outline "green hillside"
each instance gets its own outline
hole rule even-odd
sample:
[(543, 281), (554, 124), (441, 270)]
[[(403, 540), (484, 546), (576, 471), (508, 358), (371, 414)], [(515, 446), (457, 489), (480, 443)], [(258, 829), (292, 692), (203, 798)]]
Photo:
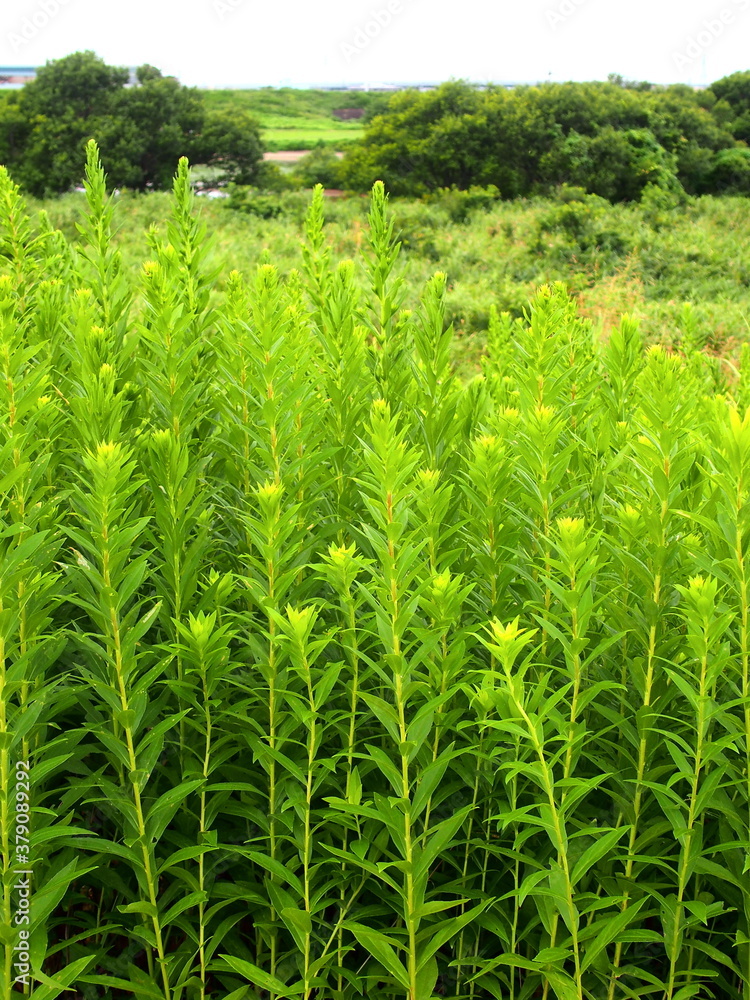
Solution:
[(250, 90), (209, 90), (203, 92), (207, 106), (214, 110), (242, 110), (253, 114), (262, 124), (264, 141), (268, 150), (297, 149), (310, 149), (318, 143), (339, 147), (360, 138), (363, 133), (363, 120), (341, 122), (333, 116), (333, 111), (340, 108), (364, 108), (368, 116), (372, 116), (387, 104), (389, 95), (378, 92), (347, 92), (270, 87)]

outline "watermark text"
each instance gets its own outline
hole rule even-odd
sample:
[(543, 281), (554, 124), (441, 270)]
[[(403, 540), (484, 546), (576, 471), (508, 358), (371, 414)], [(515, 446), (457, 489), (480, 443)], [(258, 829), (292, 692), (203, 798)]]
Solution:
[(395, 16), (403, 11), (403, 0), (388, 0), (385, 6), (371, 11), (370, 18), (359, 26), (349, 40), (340, 42), (340, 49), (347, 62), (367, 49), (373, 40), (377, 38), (392, 22)]
[(588, 0), (562, 0), (556, 6), (547, 10), (547, 20), (551, 27), (556, 30), (561, 25), (576, 13)]
[(17, 30), (9, 33), (7, 39), (15, 53), (26, 46), (38, 36), (71, 0), (40, 0), (35, 11), (18, 25)]
[(245, 0), (213, 0), (213, 8), (220, 20), (222, 20), (245, 3)]
[(712, 17), (704, 20), (700, 28), (689, 37), (681, 50), (673, 52), (673, 61), (676, 68), (681, 70), (695, 61), (722, 36), (737, 21), (737, 13), (746, 11), (750, 6), (750, 0), (732, 0), (732, 4), (724, 7)]
[(17, 940), (13, 947), (13, 970), (15, 982), (28, 987), (31, 983), (31, 970), (29, 940), (31, 917), (31, 878), (30, 824), (31, 802), (30, 767), (29, 761), (20, 761), (16, 764), (14, 793), (11, 797), (12, 807), (15, 811), (15, 821), (13, 833), (14, 864), (13, 869), (14, 880), (13, 887), (16, 901), (13, 922), (18, 931)]

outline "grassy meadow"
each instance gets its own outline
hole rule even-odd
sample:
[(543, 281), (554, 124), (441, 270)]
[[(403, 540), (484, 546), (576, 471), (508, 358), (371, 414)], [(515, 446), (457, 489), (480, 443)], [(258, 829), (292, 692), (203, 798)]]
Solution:
[(171, 195), (108, 196), (96, 145), (89, 143), (85, 193), (31, 206), (0, 167), (0, 999), (91, 1000), (617, 1000), (621, 998), (750, 1000), (750, 360), (739, 346), (745, 335), (748, 209), (739, 199), (610, 208), (566, 191), (559, 199), (476, 208), (448, 191), (433, 203), (389, 202), (380, 183), (367, 199), (326, 202), (322, 193), (284, 195), (281, 215), (268, 219), (195, 198), (183, 159)]
[(319, 144), (339, 149), (344, 148), (346, 144), (361, 138), (364, 130), (362, 120), (340, 121), (331, 113), (338, 108), (360, 107), (367, 108), (384, 101), (381, 95), (364, 92), (339, 92), (307, 90), (292, 88), (262, 88), (242, 90), (208, 90), (202, 92), (207, 106), (211, 110), (243, 110), (252, 114), (261, 125), (263, 141), (267, 150), (310, 149)]

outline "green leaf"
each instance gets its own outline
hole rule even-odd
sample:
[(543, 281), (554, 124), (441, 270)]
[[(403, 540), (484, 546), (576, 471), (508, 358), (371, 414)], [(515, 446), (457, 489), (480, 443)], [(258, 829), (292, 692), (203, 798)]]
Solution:
[(431, 835), (422, 849), (418, 852), (414, 867), (414, 873), (416, 880), (423, 877), (437, 858), (454, 838), (457, 832), (462, 826), (471, 810), (471, 807), (464, 807), (434, 827)]
[(304, 984), (298, 984), (292, 987), (288, 987), (278, 979), (265, 972), (248, 961), (224, 954), (219, 957), (228, 964), (231, 969), (248, 980), (252, 984), (274, 993), (281, 997), (290, 997), (299, 995), (304, 992)]
[(428, 938), (428, 943), (420, 948), (417, 964), (418, 969), (422, 968), (425, 962), (432, 958), (442, 946), (459, 934), (461, 930), (469, 924), (494, 902), (492, 900), (486, 900), (461, 914), (441, 921), (428, 927), (418, 936)]
[(387, 972), (403, 987), (408, 989), (410, 984), (408, 971), (398, 958), (395, 949), (400, 947), (397, 943), (382, 932), (367, 927), (355, 921), (344, 921), (344, 927), (352, 932), (361, 946), (380, 963)]
[(644, 896), (638, 901), (629, 903), (627, 907), (615, 915), (604, 918), (595, 922), (592, 928), (599, 929), (595, 938), (585, 946), (581, 967), (584, 972), (610, 944), (619, 940), (619, 934), (635, 919), (648, 897)]
[(137, 901), (129, 904), (120, 905), (117, 907), (120, 912), (127, 913), (139, 913), (154, 918), (158, 916), (158, 909), (155, 905), (148, 901)]
[(312, 934), (312, 920), (309, 913), (296, 907), (285, 907), (280, 910), (279, 915), (292, 936), (299, 950), (304, 953), (306, 936)]
[(542, 973), (554, 991), (559, 1000), (580, 1000), (580, 995), (574, 980), (564, 973), (559, 971), (554, 971), (547, 969)]
[[(96, 954), (81, 957), (55, 973), (54, 977), (49, 976), (38, 970), (33, 973), (32, 979), (43, 984), (35, 987), (33, 993), (35, 1000), (54, 1000), (62, 993), (70, 991), (73, 984), (82, 981), (88, 981), (82, 973), (96, 961)], [(158, 1000), (163, 1000), (163, 993), (158, 995)]]
[(160, 922), (163, 927), (167, 927), (182, 913), (187, 910), (198, 906), (200, 902), (208, 902), (208, 894), (204, 891), (195, 891), (185, 896), (166, 911), (161, 917)]
[(108, 990), (119, 989), (150, 1000), (164, 1000), (164, 991), (157, 986), (152, 979), (150, 987), (142, 978), (136, 981), (128, 980), (114, 976), (79, 976), (80, 981), (103, 987)]
[(417, 970), (416, 985), (416, 996), (415, 1000), (432, 1000), (439, 971), (437, 961), (433, 956)]
[(149, 808), (146, 820), (146, 840), (154, 843), (158, 842), (167, 826), (173, 818), (179, 805), (203, 784), (203, 779), (194, 779), (182, 783), (162, 794)]
[(602, 858), (608, 855), (616, 844), (631, 827), (623, 826), (605, 832), (600, 830), (596, 830), (594, 843), (585, 850), (576, 863), (570, 877), (572, 886), (576, 886), (579, 881)]
[(280, 862), (261, 852), (246, 848), (238, 847), (233, 849), (239, 854), (249, 859), (272, 874), (284, 884), (288, 884), (301, 898), (304, 894), (303, 886), (299, 878), (293, 870), (285, 866)]

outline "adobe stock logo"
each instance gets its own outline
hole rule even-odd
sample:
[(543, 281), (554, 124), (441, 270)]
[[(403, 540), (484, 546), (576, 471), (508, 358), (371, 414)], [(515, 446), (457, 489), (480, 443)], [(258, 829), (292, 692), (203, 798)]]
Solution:
[(714, 17), (704, 20), (700, 29), (687, 39), (682, 51), (673, 52), (673, 61), (676, 68), (680, 70), (689, 65), (697, 59), (723, 35), (736, 21), (736, 12), (745, 12), (750, 6), (750, 0), (732, 0), (733, 10), (731, 6), (723, 7)]
[(555, 30), (567, 20), (575, 14), (579, 8), (585, 4), (587, 0), (563, 0), (554, 8), (547, 9), (547, 18), (550, 25)]
[(17, 31), (8, 33), (7, 39), (15, 52), (23, 48), (35, 39), (71, 0), (41, 0), (36, 10), (21, 23)]
[(218, 16), (219, 20), (223, 20), (226, 16), (243, 5), (246, 0), (213, 0), (213, 9)]
[(371, 42), (381, 34), (383, 30), (389, 26), (393, 20), (395, 15), (403, 10), (402, 0), (388, 0), (386, 7), (371, 11), (371, 17), (356, 29), (351, 41), (345, 41), (340, 43), (341, 52), (345, 55), (347, 62), (367, 49)]

